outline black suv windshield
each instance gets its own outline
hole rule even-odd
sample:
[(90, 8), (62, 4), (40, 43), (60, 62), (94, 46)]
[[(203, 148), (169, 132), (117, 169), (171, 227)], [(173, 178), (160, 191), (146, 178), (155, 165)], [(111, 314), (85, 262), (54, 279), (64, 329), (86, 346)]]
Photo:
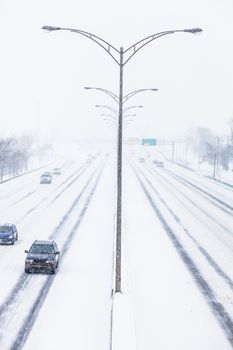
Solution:
[(0, 232), (4, 233), (8, 233), (13, 231), (11, 227), (9, 226), (0, 226)]
[(34, 244), (30, 249), (29, 253), (42, 254), (54, 254), (54, 249), (52, 245), (40, 244)]

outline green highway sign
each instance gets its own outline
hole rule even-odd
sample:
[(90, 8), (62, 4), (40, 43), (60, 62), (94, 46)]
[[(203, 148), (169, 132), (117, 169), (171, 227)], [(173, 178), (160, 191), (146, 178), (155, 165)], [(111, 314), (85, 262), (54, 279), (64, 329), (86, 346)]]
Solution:
[(145, 146), (156, 146), (157, 140), (154, 138), (144, 138), (146, 139), (142, 139), (142, 145)]

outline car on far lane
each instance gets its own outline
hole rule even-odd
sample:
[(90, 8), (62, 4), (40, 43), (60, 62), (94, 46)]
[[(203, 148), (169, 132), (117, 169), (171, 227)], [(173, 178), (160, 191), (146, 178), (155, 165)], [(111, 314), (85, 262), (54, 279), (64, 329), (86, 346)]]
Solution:
[(14, 224), (6, 223), (0, 225), (0, 244), (11, 244), (13, 245), (18, 239), (18, 232), (16, 227)]
[(60, 168), (53, 168), (52, 173), (54, 175), (61, 175), (61, 171)]
[(164, 163), (161, 161), (157, 161), (157, 167), (164, 167)]
[(40, 183), (43, 184), (50, 184), (52, 181), (52, 177), (51, 173), (47, 172), (43, 173), (40, 177)]
[(54, 274), (55, 273), (59, 263), (59, 256), (60, 252), (55, 241), (45, 240), (36, 240), (31, 246), (29, 250), (24, 250), (27, 255), (25, 261), (25, 273), (38, 272), (46, 273), (50, 273)]

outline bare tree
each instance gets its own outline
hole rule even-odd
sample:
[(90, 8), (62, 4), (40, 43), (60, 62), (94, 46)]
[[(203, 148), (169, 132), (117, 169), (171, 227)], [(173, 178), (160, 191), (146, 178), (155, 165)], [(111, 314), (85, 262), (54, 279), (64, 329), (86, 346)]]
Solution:
[(192, 128), (187, 135), (186, 140), (187, 144), (189, 144), (196, 154), (198, 154), (200, 161), (207, 161), (212, 162), (213, 156), (213, 154), (215, 151), (217, 143), (217, 138), (209, 128), (205, 127), (195, 127), (197, 128)]
[(0, 139), (0, 177), (1, 181), (3, 180), (3, 176), (4, 176), (8, 161), (12, 152), (13, 148), (16, 143), (16, 139), (13, 137), (7, 137), (9, 138), (4, 138)]

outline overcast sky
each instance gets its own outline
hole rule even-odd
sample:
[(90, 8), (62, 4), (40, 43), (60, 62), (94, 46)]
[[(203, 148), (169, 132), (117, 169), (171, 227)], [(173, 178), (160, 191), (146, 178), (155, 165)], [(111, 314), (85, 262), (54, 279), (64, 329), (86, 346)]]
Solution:
[(0, 0), (0, 45), (1, 49), (0, 62), (0, 108), (1, 134), (13, 133), (26, 130), (39, 131), (45, 128), (56, 129), (58, 133), (70, 132), (78, 136), (97, 136), (114, 135), (116, 128), (112, 122), (108, 127), (99, 113), (110, 113), (106, 110), (95, 108), (94, 104), (102, 104), (117, 108), (117, 104), (102, 92), (84, 90), (83, 86), (93, 86), (108, 89), (118, 94), (119, 86), (119, 67), (106, 52), (90, 40), (77, 34), (62, 31), (46, 34), (40, 29), (44, 25), (50, 25), (80, 29), (94, 33), (118, 48), (122, 47), (126, 48), (144, 37), (162, 31), (198, 27), (204, 29), (201, 35), (182, 33), (165, 36), (149, 44), (140, 51), (129, 61), (124, 70), (124, 94), (137, 89), (150, 88), (159, 88), (158, 92), (147, 92), (136, 95), (124, 106), (143, 105), (144, 109), (130, 111), (137, 114), (124, 132), (129, 136), (137, 136), (167, 138), (182, 134), (194, 124), (209, 127), (217, 134), (227, 133), (228, 127), (227, 122), (233, 115), (233, 0), (146, 0), (142, 1), (124, 0), (113, 1), (109, 0), (48, 0), (33, 1), (29, 0)]

